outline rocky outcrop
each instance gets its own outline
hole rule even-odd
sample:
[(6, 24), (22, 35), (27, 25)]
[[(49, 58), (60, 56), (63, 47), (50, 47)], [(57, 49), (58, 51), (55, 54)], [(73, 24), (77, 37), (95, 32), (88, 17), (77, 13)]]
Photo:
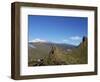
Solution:
[(51, 65), (61, 65), (65, 64), (64, 57), (64, 55), (62, 54), (60, 49), (55, 46), (52, 46), (51, 49), (50, 53), (49, 51), (48, 64)]

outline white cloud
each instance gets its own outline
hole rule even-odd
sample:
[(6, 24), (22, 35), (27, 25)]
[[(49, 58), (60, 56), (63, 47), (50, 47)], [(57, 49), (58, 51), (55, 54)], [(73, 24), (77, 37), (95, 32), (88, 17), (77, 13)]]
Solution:
[(64, 39), (63, 42), (68, 42), (68, 40), (66, 39)]
[(48, 42), (46, 40), (42, 40), (42, 39), (37, 38), (35, 39), (34, 39), (28, 42)]
[(82, 38), (78, 36), (73, 36), (68, 39), (75, 40), (81, 40)]
[(79, 45), (82, 40), (82, 37), (78, 36), (72, 36), (67, 38), (61, 41), (65, 42), (64, 43), (75, 45)]
[(74, 36), (70, 37), (66, 39), (63, 40), (63, 42), (68, 42), (72, 41), (81, 40), (82, 38), (78, 36)]

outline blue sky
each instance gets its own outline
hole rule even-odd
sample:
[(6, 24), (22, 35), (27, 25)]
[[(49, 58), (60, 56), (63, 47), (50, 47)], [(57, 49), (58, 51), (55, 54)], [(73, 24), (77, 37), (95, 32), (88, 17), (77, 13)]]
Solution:
[(28, 35), (29, 41), (34, 41), (32, 42), (39, 41), (46, 41), (60, 43), (64, 43), (68, 44), (79, 45), (79, 44), (82, 40), (83, 35), (84, 36), (87, 36), (87, 28), (88, 24), (87, 26), (88, 22), (87, 24), (88, 19), (85, 17), (72, 17), (56, 16), (43, 16), (33, 15), (29, 15), (28, 18)]

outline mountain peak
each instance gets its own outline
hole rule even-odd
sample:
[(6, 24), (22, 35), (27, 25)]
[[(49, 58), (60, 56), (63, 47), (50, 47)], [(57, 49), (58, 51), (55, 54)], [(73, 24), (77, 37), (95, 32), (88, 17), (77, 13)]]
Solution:
[(36, 39), (35, 39), (31, 41), (28, 42), (33, 42), (33, 43), (37, 42), (41, 42), (44, 43), (48, 41), (44, 40), (38, 38)]

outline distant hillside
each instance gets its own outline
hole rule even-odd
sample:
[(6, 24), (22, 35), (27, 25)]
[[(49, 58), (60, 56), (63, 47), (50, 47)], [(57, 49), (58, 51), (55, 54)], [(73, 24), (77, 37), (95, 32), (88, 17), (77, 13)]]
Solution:
[[(88, 63), (88, 51), (87, 53), (88, 49), (87, 51), (88, 45), (87, 47), (88, 43), (87, 44), (88, 40), (87, 37), (83, 37), (83, 39), (81, 43), (75, 48), (73, 49), (71, 53), (68, 54), (70, 55), (66, 55), (66, 60), (68, 63), (69, 64), (84, 64)], [(66, 53), (65, 52), (65, 54), (66, 54)]]
[(83, 64), (87, 63), (87, 39), (88, 38), (84, 37), (83, 38), (82, 44), (81, 42), (79, 46), (75, 46), (67, 44), (60, 44), (48, 42), (29, 42), (28, 45), (28, 65), (30, 66), (34, 66), (49, 65), (60, 65), (65, 64), (63, 65), (70, 64)]

